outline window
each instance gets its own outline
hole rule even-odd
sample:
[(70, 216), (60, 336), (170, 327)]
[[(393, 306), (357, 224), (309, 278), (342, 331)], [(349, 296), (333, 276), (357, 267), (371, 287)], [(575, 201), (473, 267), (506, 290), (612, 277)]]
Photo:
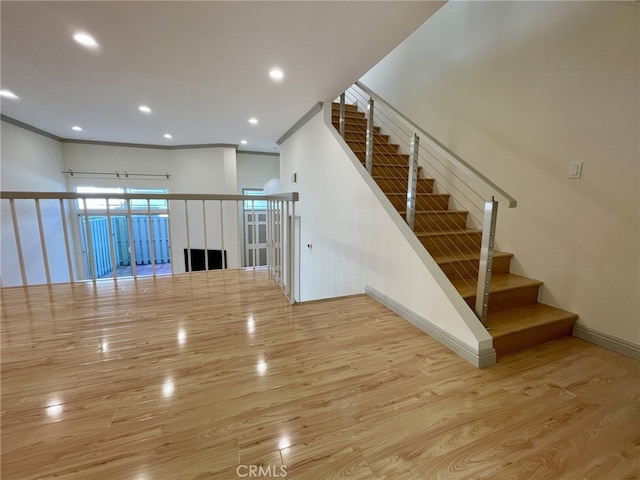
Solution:
[[(124, 193), (133, 194), (162, 194), (169, 193), (167, 189), (122, 188), (91, 187), (86, 186), (79, 186), (75, 188), (77, 193), (95, 194), (97, 196), (101, 194), (120, 194)], [(107, 210), (107, 203), (110, 210), (124, 210), (128, 207), (125, 199), (119, 199), (92, 198), (87, 200), (87, 210)], [(132, 199), (130, 203), (131, 210), (147, 210), (147, 199)], [(150, 206), (151, 210), (167, 209), (167, 200), (161, 199), (151, 199)], [(84, 203), (83, 199), (78, 199), (77, 204), (77, 209), (84, 210)]]
[[(244, 200), (244, 211), (259, 210), (267, 210), (267, 200)], [(243, 195), (248, 195), (263, 196), (265, 191), (261, 190), (255, 189), (243, 189)]]

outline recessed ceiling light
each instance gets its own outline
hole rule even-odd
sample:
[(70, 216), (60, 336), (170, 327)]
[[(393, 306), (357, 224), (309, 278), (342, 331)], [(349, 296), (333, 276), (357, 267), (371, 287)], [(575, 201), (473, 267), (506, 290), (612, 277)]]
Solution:
[(255, 118), (251, 118), (249, 119), (249, 123), (250, 123), (254, 125), (256, 125), (258, 122), (259, 121)]
[(167, 133), (163, 135), (165, 139), (171, 139), (173, 138), (171, 134)]
[(76, 42), (86, 47), (90, 48), (94, 48), (98, 47), (98, 44), (94, 38), (90, 35), (84, 32), (78, 32), (72, 37)]
[(77, 125), (76, 125), (72, 127), (72, 130), (77, 131), (83, 131), (83, 128)]
[(283, 79), (284, 75), (283, 71), (279, 68), (272, 68), (269, 72), (270, 77), (275, 80), (279, 80)]
[(7, 98), (16, 100), (16, 99), (20, 98), (11, 91), (6, 89), (2, 89), (1, 91), (0, 89), (0, 96)]
[(243, 145), (246, 145), (248, 142), (245, 140), (241, 140), (241, 142), (239, 142)]
[(140, 105), (142, 106), (139, 106), (139, 110), (144, 113), (148, 114), (151, 113), (152, 110), (148, 106), (144, 105)]

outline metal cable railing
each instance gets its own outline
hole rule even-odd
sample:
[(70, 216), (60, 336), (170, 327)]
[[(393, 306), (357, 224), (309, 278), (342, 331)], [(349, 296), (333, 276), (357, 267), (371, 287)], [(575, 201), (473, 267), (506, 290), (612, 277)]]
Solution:
[[(238, 248), (233, 234), (226, 240), (225, 230), (237, 228), (239, 214), (248, 204), (252, 217), (252, 249), (248, 263), (255, 268), (258, 256), (256, 215), (264, 216), (266, 244), (264, 254), (270, 272), (293, 304), (297, 294), (294, 290), (295, 240), (291, 218), (295, 218), (295, 204), (298, 200), (298, 193), (267, 195), (147, 194), (46, 192), (0, 192), (3, 209), (12, 222), (3, 222), (3, 239), (14, 239), (13, 248), (3, 246), (2, 280), (5, 287), (13, 284), (25, 286), (29, 285), (91, 281), (112, 277), (117, 283), (122, 265), (127, 265), (125, 276), (136, 278), (145, 275), (141, 270), (145, 267), (146, 276), (160, 275), (158, 263), (171, 266), (169, 273), (175, 274), (178, 260), (173, 252), (184, 251), (184, 272), (229, 267), (227, 251)], [(194, 251), (204, 257), (196, 260)], [(4, 256), (12, 249), (11, 258)]]
[(518, 204), (513, 198), (432, 136), (423, 130), (374, 92), (358, 82), (339, 97), (339, 104), (333, 107), (333, 121), (343, 137), (400, 214), (404, 216), (409, 225), (428, 251), (441, 266), (446, 265), (445, 274), (457, 284), (476, 291), (476, 313), (483, 322), (486, 318), (493, 257), (497, 206), (496, 198), (500, 198), (511, 208)]
[[(387, 137), (394, 138), (398, 140), (390, 153), (388, 144), (373, 144), (373, 177), (387, 195), (392, 196), (392, 202), (401, 213), (407, 214), (407, 210), (402, 211), (400, 199), (406, 205), (408, 185), (409, 160), (408, 155), (399, 154), (398, 149), (411, 150), (409, 142), (403, 142), (403, 138), (411, 139), (413, 135), (406, 128), (390, 119), (380, 109), (374, 108), (374, 124), (383, 126)], [(440, 252), (442, 256), (459, 256), (467, 253), (456, 244), (452, 244), (442, 237), (444, 231), (440, 222), (429, 223), (421, 222), (418, 218), (418, 224), (414, 228), (419, 237), (428, 237), (431, 252)], [(449, 201), (446, 197), (441, 197), (436, 191), (435, 201), (429, 202), (429, 210), (422, 210), (419, 202), (416, 210), (420, 213), (430, 212), (422, 217), (427, 218), (438, 216), (447, 218)], [(357, 105), (369, 104), (369, 99), (360, 91), (356, 89), (350, 89), (347, 93), (347, 98)], [(464, 278), (471, 276), (477, 277), (477, 269), (469, 271), (469, 266), (462, 264), (467, 268), (463, 270), (458, 267), (454, 266), (459, 277)], [(348, 141), (361, 161), (366, 154), (357, 147), (365, 148), (361, 142)], [(473, 242), (472, 235), (463, 230), (466, 224), (462, 225), (452, 225), (460, 228), (458, 235), (466, 237), (468, 242)], [(391, 175), (385, 176), (375, 175), (383, 169)], [(460, 216), (454, 212), (453, 217)], [(421, 194), (428, 195), (428, 191)], [(389, 194), (389, 190), (395, 193)]]

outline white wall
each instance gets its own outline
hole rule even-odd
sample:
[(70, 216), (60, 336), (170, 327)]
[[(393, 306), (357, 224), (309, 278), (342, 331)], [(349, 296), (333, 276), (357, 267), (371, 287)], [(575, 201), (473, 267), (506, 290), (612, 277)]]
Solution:
[(262, 189), (267, 181), (274, 178), (279, 178), (279, 155), (243, 152), (239, 151), (236, 155), (237, 161), (238, 183), (238, 193), (242, 193), (242, 190), (246, 188)]
[[(76, 175), (68, 178), (69, 190), (79, 185), (157, 188), (167, 188), (170, 193), (182, 194), (235, 194), (237, 189), (237, 178), (235, 149), (226, 147), (191, 148), (174, 150), (106, 145), (63, 143), (63, 152), (65, 167), (77, 171), (102, 172), (125, 171), (132, 173), (170, 174), (170, 179), (132, 176), (128, 178), (112, 176)], [(183, 201), (175, 201), (170, 203), (172, 236), (171, 242), (174, 258), (173, 268), (176, 273), (184, 272), (184, 250), (187, 246), (186, 216)], [(239, 243), (237, 216), (237, 205), (225, 202), (223, 209), (224, 223), (224, 248), (227, 252), (228, 268), (239, 268)], [(204, 249), (204, 237), (202, 203), (198, 201), (189, 201), (189, 247), (195, 249)], [(222, 249), (222, 240), (219, 227), (220, 223), (219, 203), (208, 201), (206, 205), (207, 215), (207, 248), (212, 249)]]
[[(5, 122), (1, 122), (1, 190), (6, 191), (66, 191), (66, 184), (62, 173), (63, 166), (61, 146), (59, 142)], [(34, 201), (16, 200), (16, 207), (27, 278), (29, 283), (45, 283), (44, 265)], [(64, 236), (60, 224), (60, 209), (58, 201), (41, 201), (41, 209), (49, 262), (53, 282), (69, 281), (64, 242)], [(1, 278), (3, 286), (14, 286), (22, 283), (12, 222), (8, 200), (2, 200)]]
[[(330, 124), (329, 105), (281, 145), (280, 179), (283, 191), (297, 191), (301, 194), (296, 210), (301, 222), (300, 300), (304, 301), (363, 293), (367, 284), (403, 305), (432, 324), (446, 331), (459, 342), (475, 352), (491, 344), (490, 337), (417, 240), (383, 194), (364, 173), (364, 169)], [(292, 184), (290, 180), (292, 172), (297, 172), (297, 184)], [(450, 287), (448, 292), (438, 285), (438, 279)]]
[[(580, 326), (640, 345), (640, 244), (639, 45), (640, 5), (629, 2), (448, 2), (425, 24), (362, 78), (363, 82), (517, 198), (519, 205), (514, 210), (500, 209), (497, 239), (499, 248), (516, 253), (511, 271), (544, 280), (540, 300), (578, 313)], [(570, 161), (584, 161), (583, 176), (579, 181), (566, 179)]]

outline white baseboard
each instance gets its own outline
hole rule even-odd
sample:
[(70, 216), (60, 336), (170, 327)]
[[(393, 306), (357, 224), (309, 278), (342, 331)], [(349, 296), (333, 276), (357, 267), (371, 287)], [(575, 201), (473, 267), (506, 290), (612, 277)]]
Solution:
[(629, 357), (640, 361), (640, 346), (631, 343), (626, 341), (592, 329), (576, 323), (573, 330), (573, 336)]
[(378, 291), (371, 286), (367, 285), (364, 292), (421, 330), (429, 335), (476, 367), (482, 368), (496, 363), (496, 353), (493, 347), (486, 348), (480, 351), (475, 351), (452, 336), (448, 333), (419, 315), (400, 304), (393, 299)]

